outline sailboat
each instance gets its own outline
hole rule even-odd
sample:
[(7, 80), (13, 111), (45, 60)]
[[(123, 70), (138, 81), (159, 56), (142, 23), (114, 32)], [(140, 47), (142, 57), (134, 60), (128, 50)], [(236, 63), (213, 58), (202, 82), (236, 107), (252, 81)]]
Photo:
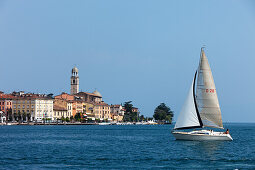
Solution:
[[(209, 128), (215, 128), (224, 129), (223, 126), (221, 112), (219, 104), (215, 86), (212, 74), (207, 58), (204, 51), (204, 46), (201, 50), (199, 66), (195, 74), (188, 94), (185, 102), (180, 113), (172, 133), (177, 140), (233, 140), (227, 128), (227, 132), (217, 132)], [(187, 129), (192, 129), (192, 131), (179, 131), (181, 130), (185, 130)]]

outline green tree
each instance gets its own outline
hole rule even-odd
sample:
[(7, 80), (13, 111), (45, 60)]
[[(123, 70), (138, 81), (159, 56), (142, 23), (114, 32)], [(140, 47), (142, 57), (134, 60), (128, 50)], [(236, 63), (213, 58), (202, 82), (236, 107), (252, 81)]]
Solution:
[(165, 103), (161, 103), (159, 106), (158, 105), (154, 111), (154, 115), (153, 116), (155, 120), (160, 121), (171, 123), (172, 123), (172, 118), (174, 114), (173, 115), (173, 111), (171, 111), (170, 107), (166, 106), (166, 104)]
[(66, 118), (65, 120), (64, 116), (62, 116), (61, 119), (62, 122), (65, 122)]
[(21, 119), (22, 115), (21, 117), (22, 113), (21, 115), (20, 111), (18, 111), (17, 118), (17, 119), (20, 124)]
[(145, 119), (144, 115), (141, 115), (139, 120), (142, 121), (146, 120)]
[(71, 122), (70, 121), (69, 117), (66, 117), (65, 121), (67, 122)]
[(124, 105), (125, 111), (123, 119), (124, 122), (130, 122), (137, 121), (138, 112), (137, 114), (137, 112), (133, 112), (132, 110), (133, 106), (131, 103), (133, 101), (127, 101), (129, 102), (125, 102)]
[(13, 110), (9, 109), (7, 111), (6, 119), (7, 119), (6, 121), (7, 123), (10, 119), (12, 122), (12, 111)]
[(71, 123), (72, 122), (73, 122), (74, 117), (72, 115), (70, 118)]
[(75, 118), (76, 121), (81, 121), (81, 113), (76, 113)]
[(129, 102), (125, 102), (124, 105), (125, 111), (123, 119), (124, 122), (130, 122), (131, 120), (132, 108), (134, 106), (130, 103), (133, 101), (127, 101)]
[(30, 122), (31, 117), (31, 113), (27, 113), (27, 122)]

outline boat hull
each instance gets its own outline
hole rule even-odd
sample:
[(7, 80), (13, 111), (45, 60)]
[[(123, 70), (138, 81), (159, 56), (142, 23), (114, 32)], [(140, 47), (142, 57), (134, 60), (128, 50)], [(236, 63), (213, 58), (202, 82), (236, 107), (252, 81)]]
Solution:
[[(173, 135), (176, 139), (177, 140), (185, 140), (202, 141), (231, 141), (233, 140), (230, 134), (225, 134), (222, 132), (213, 132), (209, 131), (205, 133), (205, 131), (201, 131), (185, 132), (179, 132), (175, 131), (171, 133), (173, 134)], [(198, 132), (199, 133), (194, 133), (194, 132)]]

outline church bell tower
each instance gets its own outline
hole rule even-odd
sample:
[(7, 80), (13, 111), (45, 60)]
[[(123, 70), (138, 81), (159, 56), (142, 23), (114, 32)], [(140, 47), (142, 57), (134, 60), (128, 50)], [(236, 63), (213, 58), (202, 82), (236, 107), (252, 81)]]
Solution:
[(76, 94), (79, 92), (79, 81), (78, 70), (75, 66), (72, 70), (71, 83), (71, 89), (70, 93), (71, 95)]

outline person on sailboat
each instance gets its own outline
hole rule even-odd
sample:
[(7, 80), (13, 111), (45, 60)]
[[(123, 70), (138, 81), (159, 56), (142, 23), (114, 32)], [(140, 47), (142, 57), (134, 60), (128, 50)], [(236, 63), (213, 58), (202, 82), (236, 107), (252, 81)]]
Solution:
[(225, 133), (225, 134), (229, 134), (229, 129), (227, 129)]

